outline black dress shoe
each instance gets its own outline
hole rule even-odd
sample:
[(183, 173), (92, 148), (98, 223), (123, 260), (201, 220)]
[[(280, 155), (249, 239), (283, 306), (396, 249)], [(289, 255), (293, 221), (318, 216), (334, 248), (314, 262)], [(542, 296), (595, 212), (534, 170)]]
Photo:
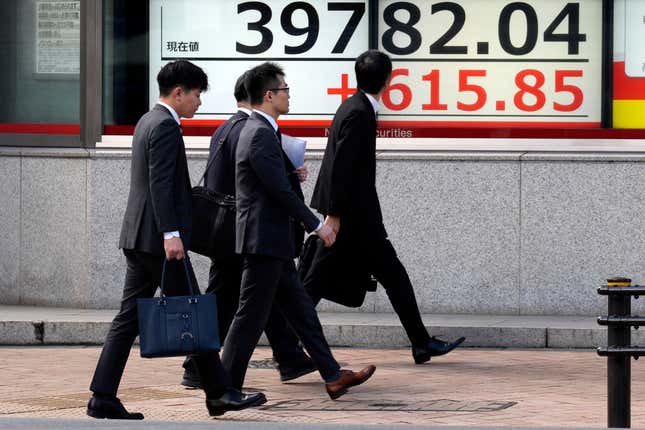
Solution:
[(312, 359), (305, 355), (301, 360), (278, 363), (278, 370), (280, 374), (280, 379), (283, 383), (300, 377), (313, 372), (318, 369)]
[(189, 389), (202, 389), (203, 387), (201, 381), (195, 361), (192, 357), (187, 357), (184, 361), (182, 365), (184, 369), (183, 377), (180, 383), (183, 387), (184, 386)]
[(203, 387), (199, 375), (196, 373), (187, 369), (184, 371), (182, 380), (180, 384), (188, 389), (202, 389)]
[(218, 416), (223, 414), (228, 411), (239, 411), (254, 406), (258, 406), (264, 404), (267, 400), (264, 394), (260, 392), (253, 394), (244, 394), (238, 390), (230, 387), (220, 398), (206, 399), (206, 405), (210, 416)]
[(428, 343), (428, 344), (422, 347), (413, 347), (412, 352), (413, 357), (416, 364), (421, 364), (427, 362), (434, 356), (440, 356), (448, 353), (465, 341), (465, 337), (461, 337), (453, 342), (446, 342), (433, 336)]
[(134, 412), (132, 413), (128, 412), (118, 398), (104, 396), (98, 397), (94, 394), (89, 400), (87, 408), (87, 415), (91, 417), (102, 419), (113, 419), (136, 420), (141, 420), (145, 418), (142, 413)]

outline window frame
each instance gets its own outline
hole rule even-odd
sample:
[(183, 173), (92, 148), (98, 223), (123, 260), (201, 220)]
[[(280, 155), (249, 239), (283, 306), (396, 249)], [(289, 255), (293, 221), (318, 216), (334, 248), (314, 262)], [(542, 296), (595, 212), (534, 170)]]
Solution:
[(60, 132), (51, 133), (47, 131), (47, 124), (42, 125), (43, 132), (31, 133), (0, 133), (0, 146), (23, 147), (49, 147), (82, 148), (93, 149), (100, 140), (102, 133), (102, 120), (101, 116), (102, 106), (102, 10), (103, 0), (82, 1), (80, 3), (81, 22), (80, 47), (80, 73), (79, 77), (80, 93), (80, 116), (79, 121), (80, 133)]

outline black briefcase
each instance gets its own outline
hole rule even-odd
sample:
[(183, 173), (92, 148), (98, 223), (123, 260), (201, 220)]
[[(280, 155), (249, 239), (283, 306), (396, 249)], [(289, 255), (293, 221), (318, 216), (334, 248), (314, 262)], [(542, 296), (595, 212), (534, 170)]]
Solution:
[(235, 249), (235, 231), (236, 225), (235, 198), (201, 186), (197, 186), (192, 188), (192, 232), (190, 244), (190, 249), (195, 252), (210, 257), (224, 257), (232, 255)]
[(298, 261), (297, 270), (301, 281), (306, 290), (312, 294), (342, 305), (350, 307), (359, 307), (363, 304), (367, 291), (376, 291), (376, 282), (368, 272), (361, 268), (360, 259), (356, 254), (340, 247), (336, 244), (331, 247), (325, 247), (323, 241), (313, 234), (306, 239)]
[(190, 296), (166, 296), (164, 292), (165, 280), (166, 261), (164, 260), (161, 281), (161, 297), (137, 299), (137, 304), (140, 346), (140, 356), (146, 358), (184, 356), (219, 351), (220, 347), (216, 298), (214, 294), (199, 294), (199, 290), (192, 285), (187, 258), (183, 258), (183, 262), (188, 282)]
[(219, 141), (217, 149), (209, 161), (197, 186), (192, 188), (192, 234), (190, 244), (190, 251), (213, 258), (225, 258), (231, 256), (235, 253), (235, 232), (236, 226), (235, 197), (228, 195), (200, 186), (212, 164), (221, 151), (222, 147), (226, 144), (229, 133), (237, 123), (246, 118), (241, 118), (234, 121)]

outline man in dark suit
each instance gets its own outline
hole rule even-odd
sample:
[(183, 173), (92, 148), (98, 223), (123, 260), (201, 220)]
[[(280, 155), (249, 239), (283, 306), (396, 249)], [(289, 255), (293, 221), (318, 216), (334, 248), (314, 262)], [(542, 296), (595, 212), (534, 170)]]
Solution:
[[(179, 261), (186, 257), (191, 234), (191, 188), (185, 151), (180, 125), (180, 117), (192, 117), (201, 103), (200, 94), (208, 88), (208, 80), (202, 69), (187, 61), (181, 60), (164, 65), (157, 77), (161, 97), (155, 107), (141, 118), (136, 127), (133, 138), (130, 190), (119, 243), (125, 254), (127, 265), (121, 309), (112, 322), (90, 388), (93, 394), (88, 404), (87, 414), (96, 418), (129, 419), (143, 419), (142, 413), (129, 413), (115, 396), (133, 343), (138, 333), (137, 309), (136, 302), (137, 298), (152, 297), (160, 283), (162, 267), (166, 259), (167, 295), (188, 294), (183, 264)], [(239, 410), (266, 402), (264, 394), (245, 395), (231, 386), (230, 375), (223, 369), (217, 353), (198, 355), (195, 360), (204, 384), (207, 407), (211, 415), (220, 415), (230, 410)]]
[[(343, 102), (336, 112), (331, 126), (327, 144), (310, 207), (316, 208), (339, 236), (335, 246), (347, 253), (357, 256), (357, 270), (365, 270), (375, 277), (383, 287), (411, 342), (414, 361), (419, 364), (429, 361), (431, 357), (446, 354), (464, 341), (463, 337), (452, 343), (445, 342), (435, 337), (430, 337), (422, 321), (410, 280), (390, 241), (383, 223), (382, 213), (375, 184), (376, 172), (376, 115), (380, 98), (388, 84), (392, 69), (391, 59), (385, 54), (373, 49), (360, 55), (354, 63), (358, 89), (356, 93)], [(316, 305), (321, 298), (324, 285), (317, 285), (314, 278), (304, 285)]]
[(254, 111), (241, 133), (236, 153), (237, 228), (236, 233), (236, 251), (243, 256), (243, 271), (239, 305), (223, 349), (222, 362), (231, 375), (234, 387), (242, 387), (248, 363), (262, 331), (265, 327), (271, 306), (278, 306), (298, 335), (326, 383), (327, 394), (333, 399), (340, 397), (350, 387), (363, 383), (373, 374), (375, 367), (370, 365), (358, 372), (341, 369), (331, 353), (312, 302), (300, 283), (294, 262), (296, 242), (294, 223), (302, 223), (307, 231), (314, 232), (329, 246), (335, 241), (335, 234), (310, 211), (295, 191), (287, 176), (293, 169), (285, 164), (286, 155), (282, 152), (276, 118), (289, 111), (289, 89), (285, 83), (283, 69), (272, 63), (264, 63), (250, 70), (247, 87)]
[[(252, 113), (249, 97), (245, 87), (246, 73), (237, 79), (234, 89), (234, 96), (237, 103), (238, 111), (215, 131), (211, 139), (209, 160), (210, 166), (206, 174), (204, 187), (229, 195), (235, 196), (235, 154), (240, 133), (246, 121)], [(303, 350), (296, 335), (278, 309), (272, 309), (265, 328), (265, 332), (273, 351), (273, 357), (277, 363), (281, 381), (286, 382), (315, 371), (316, 366)], [(217, 294), (218, 317), (220, 340), (224, 341), (238, 306), (242, 271), (242, 257), (231, 250), (231, 255), (211, 258), (209, 284), (206, 293)], [(181, 384), (191, 388), (197, 388), (201, 386), (197, 370), (193, 359), (188, 357), (183, 364), (185, 370)], [(297, 169), (290, 167), (291, 177), (297, 178), (293, 188), (302, 195), (298, 175), (306, 176), (306, 169)]]

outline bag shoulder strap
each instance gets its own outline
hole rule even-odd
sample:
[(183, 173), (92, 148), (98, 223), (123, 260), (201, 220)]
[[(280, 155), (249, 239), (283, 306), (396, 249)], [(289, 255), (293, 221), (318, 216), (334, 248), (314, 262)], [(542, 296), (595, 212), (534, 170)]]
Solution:
[(213, 156), (208, 162), (204, 172), (198, 183), (198, 187), (204, 181), (208, 171), (214, 161), (227, 141), (229, 135), (232, 130), (238, 123), (242, 121), (246, 121), (249, 117), (241, 117), (243, 118), (238, 118), (233, 121), (228, 129), (218, 141), (218, 146)]

